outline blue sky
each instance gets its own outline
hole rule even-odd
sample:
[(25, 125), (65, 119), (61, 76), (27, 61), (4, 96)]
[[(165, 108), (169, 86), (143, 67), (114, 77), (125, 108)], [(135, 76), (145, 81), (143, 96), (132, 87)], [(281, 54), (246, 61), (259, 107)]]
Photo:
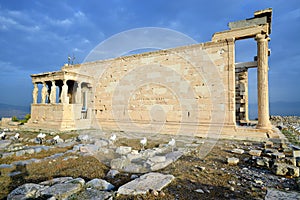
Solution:
[[(212, 0), (208, 1), (196, 0), (176, 0), (172, 1), (156, 0), (149, 1), (143, 0), (112, 0), (108, 1), (100, 0), (63, 0), (59, 1), (47, 0), (0, 0), (0, 89), (1, 93), (0, 102), (15, 105), (29, 105), (31, 101), (32, 84), (30, 74), (59, 70), (62, 65), (67, 62), (68, 55), (76, 55), (75, 63), (81, 63), (91, 50), (102, 41), (120, 32), (135, 28), (148, 27), (160, 27), (172, 29), (184, 33), (199, 42), (210, 41), (213, 33), (228, 29), (226, 23), (252, 17), (254, 11), (273, 7), (273, 20), (270, 47), (272, 51), (269, 62), (270, 68), (270, 102), (282, 101), (289, 102), (300, 101), (300, 52), (299, 48), (300, 40), (299, 34), (300, 30), (300, 7), (299, 0), (278, 0), (274, 1), (268, 0)], [(256, 42), (253, 39), (237, 43), (237, 61), (252, 61), (256, 51)], [(256, 70), (250, 70), (250, 103), (256, 103), (255, 87)]]

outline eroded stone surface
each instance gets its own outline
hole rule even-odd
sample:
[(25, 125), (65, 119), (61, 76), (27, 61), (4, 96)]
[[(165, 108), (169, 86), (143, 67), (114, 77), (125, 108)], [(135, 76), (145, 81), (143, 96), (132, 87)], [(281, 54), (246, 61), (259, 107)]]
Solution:
[(48, 198), (53, 197), (57, 198), (58, 199), (64, 199), (82, 190), (82, 185), (78, 183), (75, 184), (71, 183), (64, 183), (62, 184), (56, 184), (43, 190), (41, 193), (41, 195)]
[(230, 152), (238, 154), (243, 154), (244, 152), (244, 150), (242, 149), (234, 149)]
[(295, 166), (286, 164), (287, 163), (276, 163), (273, 165), (273, 169), (272, 169), (275, 174), (278, 175), (284, 176), (287, 175), (294, 177), (299, 177), (299, 168)]
[(83, 199), (94, 200), (107, 200), (105, 199), (109, 200), (112, 195), (112, 193), (111, 192), (103, 191), (102, 191), (95, 189), (88, 188), (79, 194), (75, 196), (74, 195), (74, 199), (80, 199), (85, 200)]
[(118, 189), (118, 193), (121, 194), (125, 195), (129, 195), (146, 194), (150, 189), (158, 191), (160, 191), (174, 180), (175, 177), (172, 175), (163, 175), (165, 174), (151, 172), (151, 173), (144, 174), (144, 175), (122, 186)]
[(116, 187), (115, 186), (108, 182), (102, 179), (96, 179), (98, 178), (94, 179), (86, 183), (86, 186), (94, 189), (107, 191), (112, 190)]
[(300, 193), (296, 192), (282, 191), (278, 190), (274, 188), (268, 188), (267, 191), (267, 193), (265, 197), (265, 200), (282, 200), (280, 199), (285, 200), (300, 200)]
[(37, 198), (40, 196), (39, 190), (43, 188), (44, 187), (38, 184), (28, 183), (27, 183), (15, 189), (8, 195), (7, 199), (10, 200), (18, 200), (22, 199)]
[(255, 156), (260, 156), (262, 152), (261, 150), (250, 150), (249, 153), (250, 155)]

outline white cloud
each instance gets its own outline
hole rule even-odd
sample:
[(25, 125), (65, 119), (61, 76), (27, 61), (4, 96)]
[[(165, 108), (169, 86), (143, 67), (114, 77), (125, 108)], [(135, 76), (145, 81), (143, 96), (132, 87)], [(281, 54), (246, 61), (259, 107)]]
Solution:
[(46, 18), (45, 16), (45, 21), (54, 26), (67, 27), (73, 24), (73, 21), (72, 20), (67, 18), (62, 20), (57, 19), (53, 19), (47, 16)]
[(84, 44), (90, 44), (90, 40), (89, 40), (85, 38), (82, 40), (83, 45)]
[(10, 62), (2, 61), (0, 59), (0, 65), (1, 71), (2, 73), (13, 72), (17, 72), (15, 71), (20, 70)]
[(78, 48), (75, 48), (74, 47), (73, 52), (84, 52), (84, 51)]
[(85, 18), (85, 14), (83, 12), (79, 11), (78, 11), (73, 15), (77, 18), (78, 18), (82, 19)]
[(0, 21), (0, 30), (5, 31), (16, 30), (28, 32), (35, 32), (40, 30), (40, 26), (35, 23), (34, 22), (26, 13), (23, 13), (19, 11), (9, 10), (4, 10), (0, 8), (0, 14), (1, 12)]

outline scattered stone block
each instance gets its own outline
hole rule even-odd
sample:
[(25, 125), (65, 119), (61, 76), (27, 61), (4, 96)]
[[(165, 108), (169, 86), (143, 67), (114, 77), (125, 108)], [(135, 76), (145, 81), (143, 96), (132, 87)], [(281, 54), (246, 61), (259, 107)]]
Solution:
[(14, 166), (10, 164), (0, 164), (0, 169), (11, 168)]
[(174, 161), (171, 160), (166, 160), (165, 162), (153, 163), (150, 168), (152, 172), (153, 171), (156, 171), (162, 169), (166, 167)]
[(150, 158), (149, 157), (149, 161), (156, 163), (161, 162), (165, 162), (166, 161), (166, 157), (164, 156), (155, 156)]
[(77, 196), (76, 194), (76, 199), (85, 200), (85, 199), (92, 200), (105, 200), (103, 199), (107, 200), (111, 200), (113, 194), (110, 192), (105, 191), (101, 191), (96, 189), (87, 188), (87, 189), (82, 192), (80, 192)]
[(180, 158), (183, 154), (182, 151), (173, 151), (175, 152), (171, 152), (167, 154), (166, 155), (166, 159), (168, 160), (172, 160), (170, 161), (174, 162)]
[(125, 159), (123, 158), (117, 158), (112, 160), (111, 159), (110, 165), (112, 169), (122, 170), (124, 167), (125, 166), (130, 164), (130, 159), (129, 161), (126, 157)]
[(239, 161), (239, 159), (234, 157), (229, 157), (231, 158), (227, 158), (227, 163), (230, 165), (237, 165)]
[(293, 150), (293, 157), (298, 158), (296, 157), (300, 157), (300, 150)]
[(154, 150), (150, 149), (146, 149), (146, 150), (142, 152), (142, 156), (147, 157), (151, 157), (155, 156), (157, 152)]
[(271, 157), (276, 159), (280, 158), (284, 158), (285, 156), (285, 154), (284, 153), (276, 152), (278, 153), (273, 153), (272, 152)]
[(256, 184), (263, 185), (263, 181), (259, 179), (255, 179), (254, 181)]
[(265, 157), (261, 158), (256, 158), (256, 162), (255, 160), (257, 166), (264, 167), (265, 167), (269, 168), (270, 166), (270, 159), (269, 159)]
[(277, 149), (268, 148), (264, 149), (263, 153), (264, 152), (265, 154), (269, 154), (270, 155), (274, 153), (278, 153), (278, 150)]
[(198, 189), (194, 190), (195, 192), (204, 194), (204, 191), (201, 189)]
[(280, 149), (284, 149), (288, 148), (288, 147), (285, 141), (281, 141), (280, 144)]
[(285, 200), (291, 199), (295, 200), (300, 199), (300, 197), (299, 199), (300, 193), (298, 192), (284, 191), (278, 190), (274, 188), (268, 188), (267, 191), (267, 193), (265, 197), (265, 200), (269, 200), (282, 199), (287, 199)]
[(26, 154), (34, 154), (35, 152), (36, 151), (32, 148), (25, 150)]
[(5, 158), (10, 157), (15, 155), (15, 152), (11, 152), (7, 153), (3, 153), (1, 157), (1, 158)]
[(130, 163), (125, 166), (124, 167), (122, 170), (125, 172), (132, 173), (145, 173), (149, 171), (145, 165), (133, 163)]
[(55, 184), (60, 184), (64, 183), (73, 179), (72, 177), (58, 177), (60, 178), (55, 178), (50, 180), (41, 182), (40, 184), (43, 185), (51, 186)]
[(249, 155), (256, 156), (260, 157), (259, 156), (261, 155), (262, 151), (260, 150), (250, 150), (249, 153)]
[(109, 142), (108, 144), (108, 141), (104, 140), (96, 140), (95, 145), (100, 146), (98, 147), (103, 147), (108, 146)]
[(159, 173), (155, 173), (151, 172), (143, 175), (140, 177), (122, 186), (118, 189), (118, 193), (124, 195), (129, 195), (146, 194), (150, 189), (153, 190), (160, 191), (174, 180), (176, 178), (172, 175), (166, 175)]
[(64, 143), (64, 140), (60, 138), (58, 138), (57, 140), (56, 138), (56, 143), (59, 144)]
[(90, 188), (96, 189), (99, 190), (109, 191), (114, 189), (115, 187), (115, 186), (108, 182), (102, 179), (97, 179), (97, 178), (92, 180), (88, 182), (87, 182), (86, 186)]
[(88, 144), (84, 146), (82, 146), (80, 147), (80, 151), (86, 153), (93, 153), (98, 151), (99, 150), (99, 146), (92, 144)]
[(286, 175), (294, 177), (299, 177), (299, 168), (295, 166), (286, 164), (284, 163), (275, 163), (273, 166), (272, 171), (277, 175), (285, 176)]
[(81, 142), (87, 142), (89, 140), (89, 136), (87, 135), (79, 135), (77, 138), (78, 141)]
[[(297, 157), (296, 160), (296, 166), (299, 167), (300, 167), (300, 157)], [(299, 186), (299, 188), (300, 188), (300, 187)]]
[(266, 141), (264, 144), (264, 148), (272, 148), (274, 144), (272, 144), (274, 143), (270, 141)]
[(85, 180), (84, 179), (79, 177), (80, 178), (76, 178), (71, 180), (66, 181), (65, 183), (80, 184), (82, 186), (86, 185), (85, 184)]
[(116, 149), (116, 153), (123, 155), (128, 154), (131, 152), (132, 148), (132, 147), (125, 146), (121, 146)]
[(39, 153), (43, 150), (42, 149), (41, 147), (38, 147), (34, 148), (34, 150), (35, 153)]
[(0, 140), (0, 149), (5, 149), (7, 147), (11, 144), (11, 141), (9, 140)]
[(132, 174), (130, 178), (131, 179), (133, 180), (134, 179), (138, 178), (139, 176), (135, 174)]
[(46, 198), (54, 197), (57, 199), (66, 199), (72, 195), (82, 190), (82, 185), (77, 183), (78, 184), (68, 183), (64, 183), (62, 184), (56, 184), (41, 191), (41, 195)]
[(296, 166), (296, 158), (290, 157), (286, 157), (284, 158), (275, 159), (274, 162), (275, 163), (284, 163), (290, 165)]
[(244, 150), (242, 149), (235, 149), (231, 150), (232, 153), (241, 154), (245, 153), (244, 152)]
[(26, 199), (30, 199), (30, 198), (34, 199), (39, 197), (39, 193), (38, 191), (44, 187), (38, 184), (28, 183), (23, 185), (15, 189), (7, 196), (7, 200), (13, 200)]
[(16, 156), (22, 156), (26, 153), (25, 150), (21, 150), (16, 152)]
[(131, 153), (127, 155), (127, 157), (131, 162), (133, 160), (142, 158), (142, 155), (140, 154)]
[(109, 171), (106, 176), (109, 177), (114, 178), (117, 174), (121, 173), (117, 170), (112, 169), (110, 170)]
[(79, 145), (74, 145), (73, 148), (74, 151), (80, 151), (80, 147), (84, 145), (82, 144), (77, 144)]

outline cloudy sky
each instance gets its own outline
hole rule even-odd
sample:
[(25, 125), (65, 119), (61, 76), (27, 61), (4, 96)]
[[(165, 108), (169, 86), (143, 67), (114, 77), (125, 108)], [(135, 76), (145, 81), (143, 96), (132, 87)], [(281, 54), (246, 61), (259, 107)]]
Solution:
[[(59, 70), (62, 65), (67, 62), (68, 55), (75, 55), (75, 63), (81, 63), (91, 50), (101, 42), (118, 33), (135, 28), (148, 27), (157, 27), (168, 28), (185, 34), (198, 42), (210, 41), (212, 33), (228, 29), (226, 23), (252, 17), (254, 11), (273, 7), (273, 19), (270, 46), (272, 53), (270, 57), (270, 102), (276, 102), (280, 101), (291, 102), (300, 101), (300, 52), (299, 48), (300, 40), (299, 36), (300, 28), (300, 7), (299, 0), (278, 0), (274, 1), (268, 0), (211, 0), (207, 1), (201, 0), (176, 0), (172, 1), (156, 0), (112, 0), (108, 1), (100, 0), (63, 0), (59, 1), (47, 0), (0, 0), (0, 92), (0, 103), (28, 106), (31, 102), (32, 82), (29, 74)], [(256, 42), (252, 39), (242, 42), (237, 42), (236, 61), (251, 61), (256, 53)], [(255, 90), (256, 70), (252, 69), (250, 73), (250, 103), (256, 103)]]

